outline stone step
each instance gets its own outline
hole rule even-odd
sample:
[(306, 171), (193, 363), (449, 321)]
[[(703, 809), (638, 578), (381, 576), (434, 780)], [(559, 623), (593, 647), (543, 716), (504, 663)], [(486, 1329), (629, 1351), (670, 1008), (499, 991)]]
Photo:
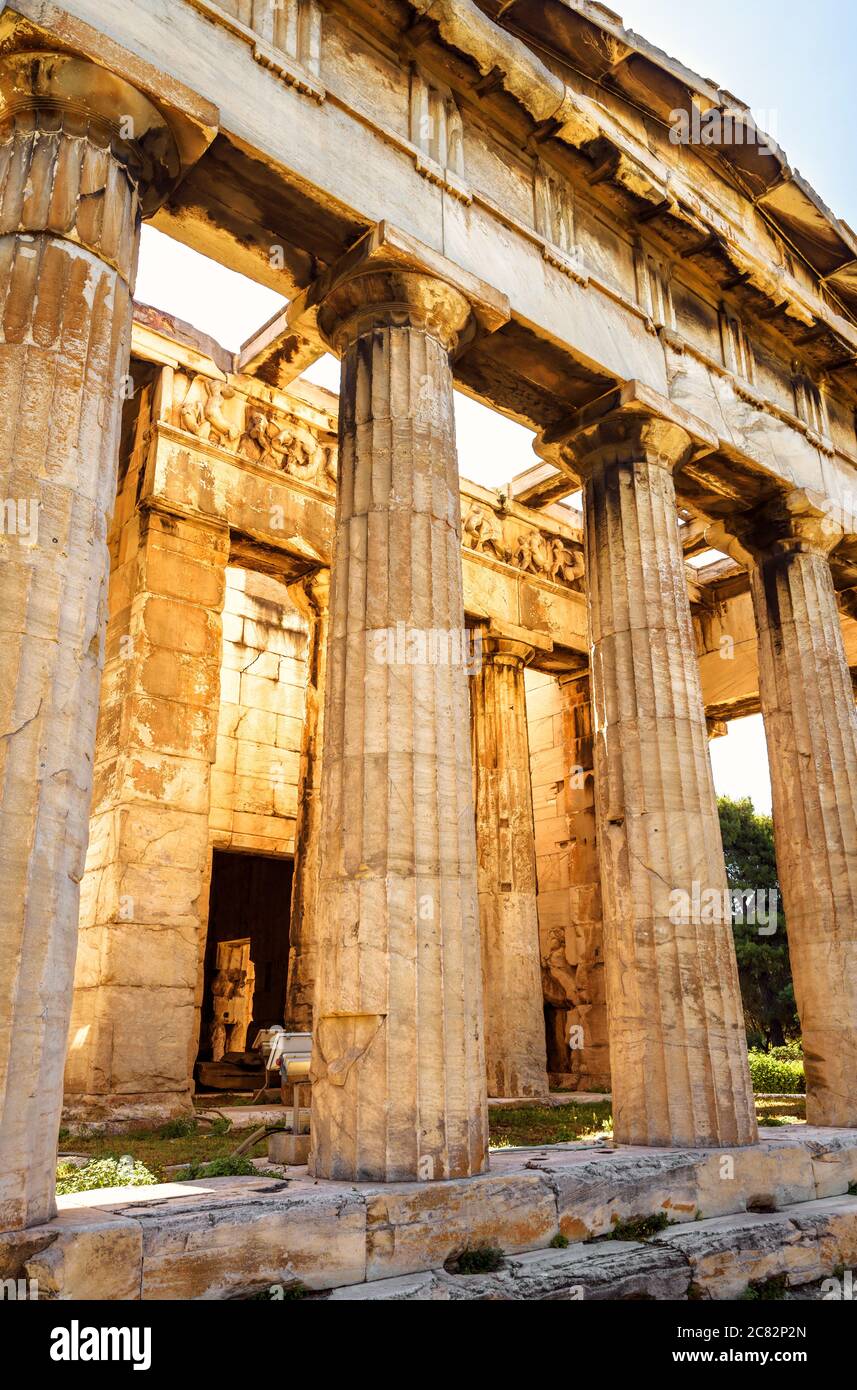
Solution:
[(752, 1213), (722, 1217), (670, 1227), (655, 1239), (658, 1245), (677, 1251), (688, 1261), (694, 1293), (705, 1298), (732, 1299), (740, 1296), (750, 1283), (782, 1276), (790, 1287), (829, 1277), (840, 1266), (857, 1266), (857, 1196), (841, 1196), (789, 1205), (774, 1213)]
[(673, 1225), (649, 1240), (643, 1242), (607, 1240), (573, 1244), (564, 1249), (535, 1251), (508, 1257), (496, 1273), (472, 1276), (451, 1274), (442, 1269), (336, 1289), (326, 1297), (334, 1301), (542, 1301), (734, 1299), (744, 1294), (750, 1284), (781, 1277), (789, 1288), (811, 1283), (831, 1275), (838, 1267), (857, 1265), (857, 1197), (847, 1196), (794, 1204), (775, 1213), (749, 1213)]
[(496, 1273), (481, 1275), (452, 1275), (443, 1269), (337, 1289), (328, 1296), (332, 1301), (553, 1301), (653, 1299), (678, 1300), (686, 1298), (691, 1279), (686, 1259), (677, 1251), (658, 1247), (650, 1243), (609, 1241), (588, 1244), (579, 1243), (562, 1250), (535, 1251), (508, 1258)]
[[(102, 1189), (58, 1198), (58, 1218), (39, 1227), (0, 1236), (0, 1278), (38, 1278), (47, 1293), (59, 1298), (130, 1297), (149, 1299), (243, 1297), (271, 1286), (299, 1283), (314, 1294), (366, 1285), (362, 1297), (382, 1296), (395, 1280), (409, 1280), (407, 1298), (579, 1298), (643, 1297), (649, 1284), (657, 1297), (733, 1298), (752, 1282), (781, 1275), (795, 1283), (812, 1281), (857, 1263), (857, 1183), (857, 1132), (795, 1127), (764, 1130), (759, 1144), (746, 1149), (681, 1151), (613, 1149), (605, 1144), (572, 1144), (492, 1152), (490, 1172), (478, 1177), (429, 1183), (345, 1184), (315, 1180), (303, 1169), (284, 1169), (282, 1181), (267, 1177), (213, 1178), (140, 1188)], [(488, 1243), (506, 1256), (501, 1270), (478, 1283), (473, 1277), (438, 1274), (464, 1251)], [(639, 1242), (632, 1222), (659, 1216), (673, 1223), (647, 1242)], [(561, 1236), (574, 1243), (561, 1251), (553, 1245)]]

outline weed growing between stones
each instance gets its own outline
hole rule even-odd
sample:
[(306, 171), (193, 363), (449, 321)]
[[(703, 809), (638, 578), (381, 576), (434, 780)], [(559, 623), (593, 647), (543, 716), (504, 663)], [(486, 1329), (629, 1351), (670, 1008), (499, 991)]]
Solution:
[(648, 1216), (642, 1216), (632, 1217), (624, 1221), (617, 1222), (613, 1229), (605, 1238), (614, 1240), (635, 1241), (641, 1241), (649, 1239), (662, 1231), (670, 1224), (667, 1213), (659, 1212)]
[(752, 1281), (740, 1297), (744, 1301), (779, 1301), (785, 1298), (787, 1290), (787, 1284), (785, 1275), (780, 1274), (764, 1280)]
[(495, 1272), (502, 1267), (504, 1260), (504, 1253), (501, 1248), (485, 1243), (481, 1243), (471, 1247), (467, 1247), (458, 1254), (451, 1257), (445, 1264), (446, 1271), (454, 1274), (471, 1275)]

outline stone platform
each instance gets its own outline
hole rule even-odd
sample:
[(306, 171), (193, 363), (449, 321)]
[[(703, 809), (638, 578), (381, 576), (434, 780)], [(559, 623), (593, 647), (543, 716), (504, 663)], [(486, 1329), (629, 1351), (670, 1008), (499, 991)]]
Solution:
[[(305, 1169), (291, 1169), (286, 1179), (226, 1178), (91, 1192), (60, 1198), (58, 1217), (42, 1226), (0, 1236), (0, 1277), (37, 1279), (43, 1297), (101, 1299), (218, 1299), (245, 1296), (277, 1284), (299, 1282), (312, 1292), (331, 1291), (340, 1298), (519, 1298), (737, 1297), (751, 1281), (783, 1275), (794, 1284), (812, 1282), (857, 1259), (857, 1161), (857, 1131), (798, 1126), (762, 1130), (759, 1146), (733, 1150), (658, 1150), (583, 1143), (493, 1151), (489, 1175), (433, 1184), (344, 1184), (310, 1179)], [(482, 1243), (501, 1248), (508, 1260), (498, 1274), (468, 1277), (446, 1274), (444, 1264), (463, 1249)], [(648, 1242), (605, 1240), (619, 1222), (665, 1212), (671, 1224)], [(572, 1243), (565, 1249), (548, 1248), (559, 1234)]]

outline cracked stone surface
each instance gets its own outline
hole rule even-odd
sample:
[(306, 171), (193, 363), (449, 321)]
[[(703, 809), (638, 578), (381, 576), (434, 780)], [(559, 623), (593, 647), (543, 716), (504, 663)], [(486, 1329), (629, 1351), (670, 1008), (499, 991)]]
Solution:
[[(79, 888), (86, 849), (108, 568), (105, 528), (115, 497), (122, 380), (130, 351), (131, 291), (141, 221), (140, 192), (126, 161), (105, 143), (98, 114), (99, 70), (77, 59), (44, 57), (29, 63), (19, 54), (5, 57), (0, 67), (2, 93), (0, 216), (0, 467), (4, 498), (15, 499), (17, 528), (3, 539), (0, 563), (0, 873), (3, 885), (0, 919), (0, 1230), (41, 1222), (54, 1211), (54, 1171), (78, 919)], [(60, 130), (52, 113), (53, 92), (69, 75), (87, 91)], [(116, 79), (136, 117), (150, 103)]]
[(505, 1097), (542, 1096), (548, 1094), (544, 1015), (542, 1001), (532, 787), (529, 762), (524, 668), (534, 651), (522, 642), (488, 633), (482, 639), (482, 666), (473, 680), (471, 694), (480, 924), (482, 954), (485, 1042), (488, 1095)]
[(329, 571), (323, 570), (291, 587), (290, 596), (307, 619), (310, 635), (297, 816), (295, 831), (295, 870), (289, 926), (289, 961), (286, 1000), (286, 1026), (297, 1031), (311, 1032), (316, 973), (318, 876), (321, 830), (321, 754), (323, 743), (323, 709), (329, 623)]
[[(754, 1143), (756, 1126), (731, 922), (723, 909), (727, 885), (701, 689), (677, 520), (672, 470), (687, 457), (692, 442), (678, 423), (617, 412), (568, 442), (583, 477), (595, 733), (595, 762), (615, 1138), (622, 1143), (687, 1146)], [(713, 920), (703, 921), (694, 904), (705, 893), (715, 893), (721, 905)]]
[(740, 535), (750, 567), (751, 589), (758, 633), (760, 696), (770, 763), (777, 866), (787, 925), (789, 952), (804, 1049), (808, 1123), (847, 1127), (857, 1124), (857, 758), (857, 711), (828, 555), (842, 537), (833, 515), (814, 506), (809, 497), (798, 495), (765, 508), (741, 525)]
[(382, 269), (375, 274), (349, 277), (334, 286), (321, 308), (321, 328), (342, 352), (337, 530), (332, 570), (322, 778), (323, 820), (318, 905), (319, 936), (313, 1046), (313, 1111), (310, 1168), (318, 1176), (367, 1180), (434, 1179), (478, 1173), (487, 1166), (487, 1116), (467, 674), (462, 662), (432, 663), (424, 657), (400, 662), (386, 636), (400, 623), (421, 633), (464, 633), (458, 481), (449, 350), (469, 318), (469, 304), (458, 291), (418, 273)]
[[(769, 1131), (756, 1149), (737, 1151), (610, 1151), (579, 1144), (495, 1154), (497, 1172), (480, 1177), (433, 1183), (353, 1184), (311, 1179), (305, 1169), (288, 1169), (282, 1180), (268, 1177), (187, 1180), (146, 1188), (106, 1189), (60, 1198), (60, 1217), (44, 1225), (0, 1236), (0, 1278), (37, 1278), (55, 1298), (240, 1298), (298, 1281), (313, 1295), (352, 1300), (546, 1300), (735, 1298), (752, 1282), (783, 1275), (789, 1288), (799, 1289), (857, 1261), (857, 1200), (846, 1191), (857, 1170), (857, 1131), (808, 1130), (801, 1137)], [(465, 1276), (444, 1268), (462, 1252), (480, 1245), (499, 1247), (504, 1261), (492, 1274)], [(618, 1220), (666, 1213), (671, 1223), (649, 1240), (609, 1238)], [(830, 1196), (831, 1171), (819, 1175), (818, 1162), (837, 1173), (838, 1194)], [(779, 1204), (776, 1210), (746, 1210), (759, 1201)], [(723, 1160), (746, 1160), (730, 1177)], [(561, 1233), (571, 1242), (563, 1250), (550, 1245)]]
[(110, 579), (115, 616), (108, 629), (108, 653), (97, 738), (90, 842), (83, 885), (74, 995), (65, 1079), (65, 1119), (89, 1123), (137, 1120), (155, 1125), (190, 1109), (192, 1059), (196, 1049), (196, 994), (200, 952), (199, 901), (207, 882), (209, 855), (209, 787), (216, 742), (220, 696), (221, 616), (229, 541), (223, 529), (151, 513), (113, 534), (117, 560)]

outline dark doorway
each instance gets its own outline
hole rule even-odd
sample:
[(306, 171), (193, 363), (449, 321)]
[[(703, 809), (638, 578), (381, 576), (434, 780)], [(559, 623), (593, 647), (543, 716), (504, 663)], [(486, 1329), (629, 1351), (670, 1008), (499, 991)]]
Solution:
[[(214, 850), (204, 972), (204, 989), (200, 1035), (199, 1060), (212, 1058), (212, 1027), (215, 1021), (214, 984), (218, 969), (218, 947), (227, 942), (249, 942), (249, 957), (252, 968), (250, 1022), (246, 1037), (246, 1048), (250, 1049), (259, 1028), (283, 1023), (288, 965), (290, 909), (294, 861), (290, 858)], [(221, 966), (225, 954), (220, 951)]]

